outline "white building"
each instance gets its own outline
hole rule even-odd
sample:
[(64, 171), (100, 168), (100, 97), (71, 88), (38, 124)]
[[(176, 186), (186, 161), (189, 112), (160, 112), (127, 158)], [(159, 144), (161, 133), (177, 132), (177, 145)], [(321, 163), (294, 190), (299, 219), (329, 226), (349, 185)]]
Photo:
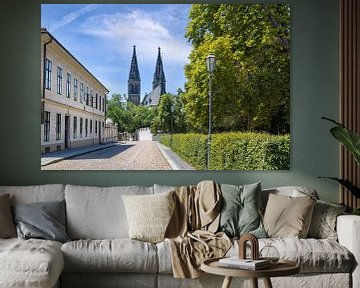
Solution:
[(101, 143), (105, 141), (105, 122), (106, 94), (110, 91), (86, 68), (57, 40), (45, 29), (41, 29), (41, 87), (42, 91), (41, 100), (41, 153)]

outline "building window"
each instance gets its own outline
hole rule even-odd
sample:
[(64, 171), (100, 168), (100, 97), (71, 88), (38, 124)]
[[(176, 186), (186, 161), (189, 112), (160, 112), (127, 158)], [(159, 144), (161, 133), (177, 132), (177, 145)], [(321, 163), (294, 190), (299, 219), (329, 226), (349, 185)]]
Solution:
[(61, 114), (57, 113), (56, 116), (56, 140), (60, 140), (61, 138)]
[(89, 101), (89, 106), (93, 107), (93, 94), (92, 96), (93, 90), (90, 90)]
[(88, 119), (85, 119), (85, 138), (88, 137)]
[(83, 103), (84, 95), (84, 84), (82, 83), (80, 83), (80, 103)]
[(93, 122), (94, 121), (90, 120), (90, 136), (92, 134), (93, 130)]
[(46, 111), (44, 111), (44, 142), (49, 142), (50, 140), (50, 112)]
[(78, 99), (78, 81), (75, 77), (74, 79), (74, 100), (77, 101)]
[(58, 67), (57, 70), (57, 92), (58, 94), (62, 94), (62, 68)]
[(95, 122), (95, 134), (97, 134), (97, 127), (98, 123), (97, 125), (97, 119)]
[(98, 109), (98, 93), (96, 93), (95, 102), (95, 108)]
[(74, 116), (73, 121), (73, 138), (77, 138), (77, 118), (78, 117)]
[(49, 59), (45, 59), (45, 88), (49, 90), (51, 90), (51, 77), (52, 67), (52, 63)]
[(80, 138), (82, 138), (83, 130), (83, 118), (80, 118)]
[(105, 109), (105, 97), (103, 97), (102, 102), (102, 110), (104, 113)]
[(101, 112), (101, 96), (99, 96), (99, 109)]
[(66, 97), (69, 98), (70, 98), (71, 88), (71, 74), (67, 73), (66, 89)]
[(57, 92), (58, 94), (62, 94), (62, 68), (58, 67), (57, 70)]
[(89, 106), (89, 92), (88, 94), (89, 90), (87, 85), (86, 88), (86, 105)]

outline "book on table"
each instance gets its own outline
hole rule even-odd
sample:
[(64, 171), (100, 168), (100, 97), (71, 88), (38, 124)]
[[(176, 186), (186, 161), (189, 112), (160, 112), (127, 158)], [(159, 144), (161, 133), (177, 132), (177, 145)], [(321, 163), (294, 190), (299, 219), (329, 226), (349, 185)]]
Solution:
[(250, 259), (241, 259), (237, 256), (232, 256), (234, 257), (223, 258), (219, 260), (219, 266), (231, 268), (243, 269), (252, 270), (256, 270), (263, 269), (267, 268), (271, 266), (271, 262), (269, 260), (265, 259), (254, 260)]

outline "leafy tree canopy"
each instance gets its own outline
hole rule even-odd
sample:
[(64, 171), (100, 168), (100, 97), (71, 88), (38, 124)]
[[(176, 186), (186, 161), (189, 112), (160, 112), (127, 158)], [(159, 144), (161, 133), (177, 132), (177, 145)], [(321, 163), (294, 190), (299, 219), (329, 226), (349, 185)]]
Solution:
[(108, 102), (107, 112), (107, 116), (113, 120), (114, 122), (118, 124), (118, 128), (119, 132), (125, 132), (134, 133), (138, 129), (144, 127), (149, 127), (154, 116), (154, 110), (153, 108), (140, 105), (135, 105), (131, 102), (127, 102), (127, 96), (118, 94), (113, 94), (111, 98)]
[(213, 80), (213, 131), (235, 131), (258, 130), (267, 131), (275, 134), (289, 132), (290, 74), (290, 10), (288, 5), (282, 4), (271, 5), (267, 4), (249, 5), (237, 4), (194, 4), (190, 12), (186, 35), (194, 48), (190, 55), (190, 62), (185, 68), (185, 75), (187, 79), (186, 90), (182, 97), (184, 106), (189, 124), (197, 131), (206, 132), (208, 120), (208, 82), (209, 76), (206, 71), (205, 60), (210, 53), (215, 55), (217, 60)]

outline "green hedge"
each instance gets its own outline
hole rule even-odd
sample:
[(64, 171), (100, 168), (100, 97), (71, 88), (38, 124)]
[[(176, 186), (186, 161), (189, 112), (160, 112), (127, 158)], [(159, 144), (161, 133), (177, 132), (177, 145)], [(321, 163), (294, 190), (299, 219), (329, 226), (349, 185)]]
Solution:
[[(210, 158), (210, 170), (284, 170), (290, 168), (290, 135), (273, 135), (262, 133), (245, 133), (236, 132), (232, 133), (212, 134)], [(191, 165), (197, 169), (207, 169), (206, 164), (206, 149), (207, 135), (201, 134), (191, 133), (187, 134), (161, 135), (160, 142), (170, 148)]]

